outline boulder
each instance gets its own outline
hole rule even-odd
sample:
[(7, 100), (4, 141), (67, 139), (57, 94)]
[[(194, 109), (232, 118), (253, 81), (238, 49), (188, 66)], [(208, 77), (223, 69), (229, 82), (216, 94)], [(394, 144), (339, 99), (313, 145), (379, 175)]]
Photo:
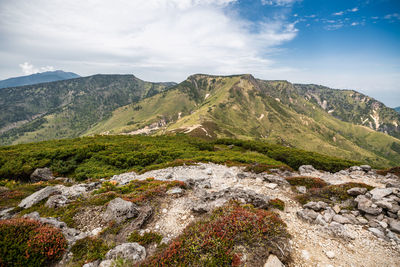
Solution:
[(372, 201), (368, 199), (365, 195), (360, 195), (356, 197), (355, 200), (358, 204), (357, 208), (362, 211), (369, 214), (374, 215), (378, 215), (382, 212), (382, 208), (378, 207), (374, 207), (371, 205), (373, 205)]
[(104, 260), (97, 266), (100, 267), (113, 267), (115, 264), (116, 263), (112, 260)]
[(341, 215), (336, 215), (333, 217), (333, 221), (343, 224), (350, 224), (352, 223), (351, 220)]
[(361, 165), (360, 167), (364, 172), (368, 172), (371, 171), (372, 167), (371, 169), (371, 166), (367, 165)]
[(383, 200), (376, 201), (375, 204), (380, 207), (383, 208), (387, 209), (389, 210), (393, 208), (392, 202), (391, 204), (389, 201), (382, 199)]
[(45, 181), (47, 181), (55, 179), (55, 178), (52, 173), (50, 169), (48, 168), (38, 168), (31, 174), (30, 179), (32, 182)]
[(270, 254), (268, 258), (266, 264), (265, 262), (264, 267), (284, 267), (285, 265), (280, 261), (278, 257), (272, 254)]
[(392, 220), (389, 222), (390, 230), (392, 230), (392, 231), (397, 233), (400, 234), (400, 221), (396, 220)]
[(60, 193), (56, 186), (48, 186), (34, 193), (22, 200), (18, 206), (22, 208), (28, 208), (34, 205), (47, 198), (51, 195), (53, 194)]
[(302, 207), (307, 208), (314, 210), (315, 211), (319, 211), (328, 207), (328, 204), (324, 202), (320, 201), (316, 202), (309, 202)]
[(325, 211), (323, 215), (324, 220), (328, 223), (330, 223), (335, 215), (336, 215), (336, 212), (330, 207), (328, 207)]
[(314, 222), (317, 224), (324, 226), (328, 223), (324, 220), (324, 217), (320, 214), (318, 214), (318, 215)]
[(304, 210), (300, 210), (296, 213), (298, 217), (306, 221), (311, 222), (315, 220), (318, 216), (319, 214), (313, 210), (309, 209), (302, 209)]
[(120, 258), (132, 261), (132, 263), (136, 263), (145, 259), (146, 255), (146, 251), (144, 247), (135, 242), (133, 243), (124, 243), (120, 245), (117, 246), (111, 250), (106, 253), (105, 258), (108, 260), (114, 260)]
[(296, 190), (300, 193), (305, 194), (307, 193), (307, 188), (304, 186), (296, 186)]
[(54, 209), (68, 205), (70, 202), (70, 201), (66, 196), (62, 195), (52, 195), (54, 196), (50, 196), (45, 204), (45, 206), (51, 208), (56, 208)]
[(183, 195), (184, 192), (182, 188), (178, 187), (173, 187), (175, 188), (172, 188), (169, 190), (167, 192), (168, 195), (179, 196)]
[(353, 166), (349, 168), (349, 171), (352, 172), (359, 171), (363, 171), (363, 169), (359, 166)]
[(12, 214), (13, 216), (12, 212), (14, 208), (6, 208), (8, 209), (4, 209), (0, 211), (0, 220), (4, 220), (12, 218)]
[(312, 165), (303, 165), (299, 167), (299, 172), (301, 175), (305, 174), (309, 174), (314, 172), (318, 172), (317, 171)]
[(276, 183), (269, 183), (265, 185), (267, 186), (265, 187), (269, 187), (268, 188), (273, 190), (274, 189), (278, 186)]
[(370, 193), (371, 195), (372, 200), (380, 200), (386, 196), (387, 196), (393, 193), (393, 189), (391, 188), (374, 188), (373, 190), (369, 191), (369, 195)]
[(371, 227), (367, 229), (373, 234), (379, 238), (385, 239), (383, 238), (385, 238), (385, 234), (380, 230), (377, 228)]
[(331, 232), (334, 236), (340, 237), (346, 239), (352, 239), (354, 240), (356, 238), (354, 234), (353, 233), (348, 231), (346, 227), (342, 224), (335, 222), (331, 222), (327, 227), (326, 225), (326, 229)]
[(127, 201), (124, 200), (120, 198), (113, 199), (115, 200), (110, 201), (104, 214), (103, 215), (103, 219), (108, 222), (114, 221), (118, 223), (120, 223), (126, 220), (127, 219), (132, 218), (137, 216), (139, 212), (134, 203)]
[(367, 191), (367, 189), (365, 188), (355, 187), (353, 188), (352, 188), (348, 190), (347, 191), (348, 194), (352, 196), (356, 196), (365, 194)]

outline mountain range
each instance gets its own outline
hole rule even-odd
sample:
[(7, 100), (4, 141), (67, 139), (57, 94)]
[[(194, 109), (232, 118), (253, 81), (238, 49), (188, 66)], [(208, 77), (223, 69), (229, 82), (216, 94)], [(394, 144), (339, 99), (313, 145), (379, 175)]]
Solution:
[(20, 86), (37, 84), (70, 79), (77, 78), (81, 77), (80, 76), (74, 73), (70, 72), (66, 72), (59, 70), (55, 70), (57, 71), (49, 71), (40, 73), (36, 73), (31, 75), (16, 77), (3, 80), (0, 81), (0, 88), (15, 87)]
[(399, 113), (400, 113), (400, 107), (395, 107), (397, 108), (393, 108)]
[(0, 90), (0, 141), (2, 145), (97, 134), (185, 134), (208, 139), (223, 137), (262, 140), (349, 159), (363, 161), (378, 166), (392, 166), (400, 164), (400, 115), (393, 109), (386, 107), (383, 103), (353, 90), (337, 90), (317, 85), (293, 84), (286, 81), (275, 80), (269, 81), (257, 79), (250, 75), (215, 76), (196, 73), (180, 83), (153, 83), (143, 81), (132, 75), (98, 75), (50, 83), (4, 89)]

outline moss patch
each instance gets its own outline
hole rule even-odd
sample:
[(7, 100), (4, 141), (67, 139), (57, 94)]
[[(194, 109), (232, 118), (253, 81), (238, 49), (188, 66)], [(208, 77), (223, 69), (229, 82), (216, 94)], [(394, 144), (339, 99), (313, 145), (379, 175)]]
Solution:
[(286, 178), (290, 185), (295, 186), (304, 186), (308, 189), (313, 188), (320, 188), (324, 187), (328, 185), (325, 181), (319, 178), (307, 177), (299, 176), (301, 177), (294, 177)]
[(104, 259), (105, 254), (107, 253), (110, 248), (103, 240), (97, 238), (91, 237), (87, 237), (79, 240), (70, 248), (73, 255), (72, 262), (79, 264), (83, 264), (94, 261), (100, 259)]
[(154, 232), (146, 232), (142, 235), (137, 231), (135, 231), (131, 233), (128, 238), (127, 241), (132, 242), (136, 242), (143, 246), (145, 246), (153, 243), (160, 244), (161, 241), (163, 237), (159, 234)]

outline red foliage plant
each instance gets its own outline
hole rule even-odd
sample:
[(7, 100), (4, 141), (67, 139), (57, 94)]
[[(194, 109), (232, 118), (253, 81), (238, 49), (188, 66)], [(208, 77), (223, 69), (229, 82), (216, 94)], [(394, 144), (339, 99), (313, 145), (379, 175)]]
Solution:
[(1, 238), (0, 243), (0, 266), (19, 266), (23, 265), (30, 266), (40, 266), (50, 264), (61, 259), (67, 247), (67, 243), (65, 238), (59, 229), (53, 227), (34, 220), (23, 218), (19, 218), (15, 219), (12, 219), (0, 221), (0, 234)]

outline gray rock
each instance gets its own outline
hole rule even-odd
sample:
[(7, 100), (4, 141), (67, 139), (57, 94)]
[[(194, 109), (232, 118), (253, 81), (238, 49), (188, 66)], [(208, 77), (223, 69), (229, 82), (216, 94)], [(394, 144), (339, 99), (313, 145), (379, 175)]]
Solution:
[(238, 179), (244, 179), (248, 176), (244, 173), (237, 173), (237, 175), (236, 175)]
[(333, 221), (343, 224), (350, 224), (352, 223), (351, 220), (341, 215), (336, 215), (333, 217)]
[(371, 169), (371, 166), (367, 165), (361, 165), (360, 167), (363, 171), (367, 172), (371, 171), (372, 167)]
[(348, 190), (347, 191), (348, 194), (352, 196), (356, 196), (364, 194), (368, 191), (367, 190), (366, 188), (355, 187), (353, 188), (352, 188)]
[(126, 201), (120, 198), (117, 198), (111, 201), (110, 201), (104, 214), (103, 215), (103, 219), (108, 222), (113, 221), (120, 223), (126, 220), (127, 219), (132, 218), (137, 216), (139, 212), (135, 205), (132, 202)]
[(336, 213), (332, 208), (328, 207), (325, 211), (323, 215), (324, 220), (328, 223), (330, 223), (335, 215), (336, 215)]
[(146, 255), (146, 251), (145, 248), (137, 243), (124, 243), (122, 244), (117, 246), (111, 250), (106, 253), (105, 258), (109, 260), (113, 259), (114, 260), (118, 258), (121, 258), (132, 261), (132, 263), (136, 263), (145, 259)]
[(85, 264), (81, 267), (98, 267), (100, 263), (100, 261), (98, 260), (96, 261), (95, 261), (88, 263)]
[(393, 203), (391, 208), (388, 210), (393, 213), (398, 213), (400, 210), (400, 206), (397, 204), (395, 204)]
[(363, 169), (359, 166), (353, 166), (349, 168), (349, 171), (352, 172), (359, 171), (363, 171)]
[(178, 187), (174, 187), (167, 191), (167, 194), (170, 195), (180, 196), (183, 195), (184, 191), (182, 188)]
[(70, 201), (66, 196), (62, 195), (52, 195), (54, 196), (50, 196), (45, 204), (46, 207), (51, 208), (57, 208), (65, 206), (69, 204), (70, 202)]
[(283, 178), (279, 176), (267, 174), (264, 174), (263, 176), (263, 180), (267, 182), (274, 183), (280, 185), (288, 186), (289, 184), (286, 179)]
[(357, 217), (357, 219), (359, 223), (359, 224), (364, 225), (368, 224), (368, 220), (360, 216), (361, 217)]
[(28, 208), (34, 205), (47, 198), (51, 195), (57, 193), (59, 193), (59, 190), (54, 186), (48, 186), (34, 193), (22, 200), (18, 206), (22, 208)]
[(52, 173), (50, 169), (48, 168), (38, 168), (31, 174), (30, 179), (32, 182), (45, 181), (47, 181), (55, 179), (55, 178)]
[(304, 186), (296, 186), (296, 190), (300, 193), (305, 194), (307, 193), (307, 188)]
[(266, 264), (265, 262), (264, 267), (285, 267), (285, 266), (279, 259), (279, 258), (272, 254), (270, 254), (268, 258)]
[(398, 218), (397, 214), (393, 213), (389, 211), (387, 211), (388, 218), (389, 217), (394, 219)]
[(199, 203), (201, 204), (196, 204), (196, 205), (192, 207), (192, 211), (195, 213), (199, 214), (208, 213), (206, 212), (210, 211), (210, 207), (205, 203)]
[(312, 173), (318, 171), (311, 165), (303, 165), (299, 167), (299, 170), (300, 174), (307, 174)]
[(376, 228), (372, 227), (371, 227), (367, 229), (369, 230), (369, 231), (379, 238), (385, 239), (383, 238), (385, 238), (385, 234), (380, 230)]
[(275, 183), (270, 183), (266, 184), (266, 188), (267, 186), (268, 188), (273, 190), (273, 189), (277, 188), (278, 185)]
[(104, 260), (97, 266), (100, 267), (113, 267), (114, 265), (114, 261), (112, 260)]
[(352, 232), (348, 231), (346, 227), (342, 224), (335, 222), (331, 222), (327, 227), (326, 225), (326, 229), (332, 233), (335, 236), (346, 239), (352, 239), (354, 240), (356, 238), (354, 234)]
[(328, 207), (328, 204), (324, 202), (320, 201), (316, 202), (309, 202), (302, 207), (307, 208), (314, 210), (315, 211), (319, 211)]
[(383, 208), (388, 209), (388, 210), (392, 209), (393, 206), (391, 205), (393, 204), (385, 200), (378, 200), (380, 201), (376, 201), (375, 204), (380, 207)]
[(311, 222), (315, 220), (318, 216), (319, 214), (313, 210), (309, 209), (302, 209), (304, 210), (300, 210), (296, 213), (298, 217), (306, 221)]
[(373, 215), (377, 215), (381, 213), (382, 212), (382, 208), (378, 207), (373, 208), (375, 207), (371, 206), (373, 205), (372, 201), (368, 199), (365, 195), (360, 195), (356, 197), (355, 200), (358, 204), (357, 208), (362, 211), (369, 214)]
[(1, 210), (0, 213), (0, 219), (3, 220), (9, 219), (13, 217), (12, 216), (11, 211), (15, 208), (6, 208), (8, 209)]
[(372, 195), (371, 196), (372, 200), (380, 200), (384, 197), (389, 195), (392, 194), (393, 190), (392, 188), (375, 188), (372, 190), (368, 192)]
[(318, 215), (314, 222), (317, 224), (324, 226), (328, 223), (326, 222), (321, 214), (318, 214)]
[(392, 231), (397, 233), (400, 234), (400, 221), (396, 220), (391, 220), (389, 223), (389, 227), (390, 225), (389, 229), (392, 230)]

